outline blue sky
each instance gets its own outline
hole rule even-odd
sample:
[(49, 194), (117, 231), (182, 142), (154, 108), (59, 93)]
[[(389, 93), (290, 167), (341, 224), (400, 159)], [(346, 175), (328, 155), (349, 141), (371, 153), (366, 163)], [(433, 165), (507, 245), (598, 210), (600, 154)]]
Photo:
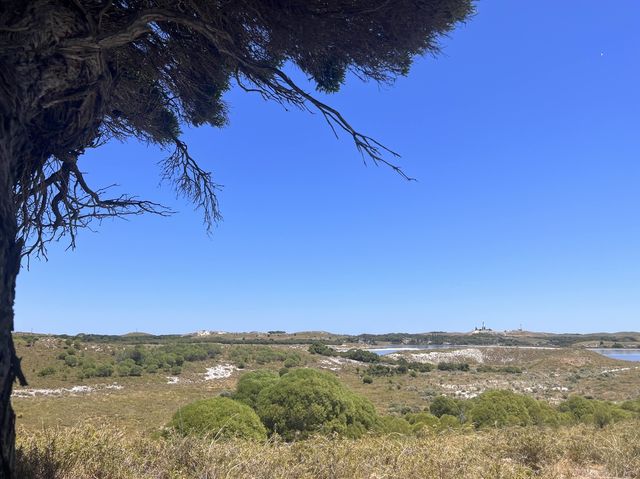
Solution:
[(419, 181), (408, 183), (386, 168), (365, 165), (345, 135), (337, 142), (321, 117), (282, 108), (236, 90), (227, 93), (231, 125), (221, 130), (206, 128), (184, 132), (193, 153), (224, 187), (220, 197), (224, 220), (208, 238), (198, 212), (159, 182), (158, 163), (164, 152), (134, 142), (110, 144), (85, 156), (82, 165), (93, 185), (120, 184), (119, 190), (172, 206), (180, 213), (167, 219), (151, 216), (105, 222), (95, 232), (81, 231), (76, 251), (65, 251), (65, 243), (50, 246), (48, 262), (35, 261), (19, 275), (16, 308), (16, 330), (61, 333), (187, 332), (200, 329), (240, 331), (278, 329), (294, 331), (319, 329), (347, 333), (400, 331), (469, 330), (483, 321), (492, 328), (582, 332), (640, 330), (640, 62), (639, 2), (633, 1), (479, 1), (477, 15), (442, 41), (442, 55), (417, 59), (410, 75), (388, 88), (351, 79), (341, 92), (326, 98), (356, 126), (401, 153), (400, 165)]

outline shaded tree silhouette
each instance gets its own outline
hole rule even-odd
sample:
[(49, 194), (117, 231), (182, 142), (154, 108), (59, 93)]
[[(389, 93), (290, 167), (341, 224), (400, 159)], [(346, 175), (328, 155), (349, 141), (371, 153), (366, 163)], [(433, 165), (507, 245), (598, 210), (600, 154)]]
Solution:
[(14, 415), (9, 402), (14, 379), (25, 383), (12, 341), (15, 282), (22, 257), (46, 254), (46, 243), (66, 236), (74, 246), (77, 230), (103, 218), (148, 213), (171, 214), (164, 206), (128, 195), (111, 196), (108, 188), (94, 188), (87, 183), (77, 161), (83, 153), (112, 139), (133, 138), (161, 146), (168, 151), (160, 174), (202, 210), (208, 228), (220, 218), (216, 195), (217, 187), (210, 173), (199, 166), (181, 139), (180, 125), (225, 125), (228, 114), (222, 95), (233, 86), (285, 105), (319, 112), (335, 132), (345, 132), (368, 161), (384, 164), (406, 177), (392, 160), (397, 155), (372, 138), (359, 132), (337, 111), (294, 82), (284, 66), (294, 64), (314, 82), (320, 92), (338, 92), (348, 73), (380, 82), (391, 82), (396, 76), (407, 74), (414, 56), (438, 51), (437, 39), (473, 13), (470, 0), (2, 0), (0, 8), (0, 477), (11, 476), (14, 453)]

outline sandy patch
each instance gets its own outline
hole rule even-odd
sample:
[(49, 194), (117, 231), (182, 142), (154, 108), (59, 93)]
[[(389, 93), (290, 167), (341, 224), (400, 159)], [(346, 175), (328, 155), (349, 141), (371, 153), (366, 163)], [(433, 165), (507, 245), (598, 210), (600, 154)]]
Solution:
[(396, 353), (385, 356), (394, 359), (399, 359), (403, 358), (413, 362), (426, 363), (431, 363), (436, 364), (440, 362), (461, 362), (467, 360), (471, 360), (482, 364), (484, 361), (483, 355), (480, 349), (472, 348), (468, 348), (447, 352), (435, 351), (427, 353), (397, 354)]
[(116, 383), (108, 384), (109, 385), (102, 384), (91, 386), (79, 385), (68, 388), (55, 388), (49, 389), (45, 388), (33, 389), (17, 389), (12, 392), (12, 397), (22, 398), (55, 396), (72, 395), (72, 396), (83, 395), (102, 390), (119, 390), (123, 389), (123, 386)]
[(206, 369), (204, 376), (205, 381), (222, 379), (227, 378), (231, 376), (234, 370), (238, 369), (234, 366), (229, 364), (222, 364)]

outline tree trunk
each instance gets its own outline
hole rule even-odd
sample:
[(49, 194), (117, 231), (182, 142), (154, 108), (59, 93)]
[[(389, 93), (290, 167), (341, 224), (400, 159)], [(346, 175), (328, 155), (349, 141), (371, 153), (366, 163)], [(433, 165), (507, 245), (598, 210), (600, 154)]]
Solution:
[(20, 368), (19, 360), (16, 356), (12, 337), (14, 313), (13, 312), (16, 278), (19, 271), (22, 243), (16, 239), (17, 235), (17, 223), (12, 184), (11, 163), (7, 157), (6, 144), (0, 153), (0, 479), (11, 478), (14, 467), (15, 449), (15, 415), (12, 409), (10, 399), (14, 380), (18, 378), (21, 384), (26, 384)]

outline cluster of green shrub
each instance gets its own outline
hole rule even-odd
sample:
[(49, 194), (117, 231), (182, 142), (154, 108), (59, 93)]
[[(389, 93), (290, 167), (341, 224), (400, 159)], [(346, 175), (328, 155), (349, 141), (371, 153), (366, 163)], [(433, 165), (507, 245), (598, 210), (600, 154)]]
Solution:
[(286, 349), (275, 348), (264, 346), (245, 345), (247, 346), (234, 346), (229, 349), (229, 357), (241, 370), (250, 364), (264, 365), (269, 363), (278, 362), (283, 362), (284, 368), (295, 368), (303, 365), (304, 361), (302, 355), (298, 352)]
[[(636, 403), (630, 401), (619, 405), (611, 402), (585, 398), (581, 396), (572, 396), (555, 407), (546, 402), (524, 395), (505, 390), (491, 390), (471, 399), (456, 399), (440, 395), (431, 402), (429, 409), (430, 414), (439, 418), (446, 416), (457, 418), (460, 425), (467, 424), (472, 425), (476, 428), (539, 425), (556, 426), (582, 423), (596, 425), (602, 427), (608, 424), (640, 415), (640, 400)], [(634, 411), (634, 404), (638, 406), (639, 411)]]
[(342, 357), (360, 362), (371, 363), (376, 363), (380, 361), (380, 356), (373, 352), (361, 349), (351, 349), (347, 351), (338, 351), (322, 343), (317, 342), (309, 345), (308, 351), (312, 354), (316, 354), (326, 356), (331, 356)]
[(170, 428), (184, 434), (208, 434), (218, 437), (260, 438), (277, 434), (286, 440), (303, 439), (313, 434), (335, 434), (355, 438), (376, 427), (379, 419), (374, 407), (369, 400), (350, 391), (333, 375), (313, 369), (300, 368), (292, 370), (281, 376), (273, 371), (257, 371), (244, 374), (238, 382), (236, 390), (230, 397), (208, 399), (191, 404), (177, 411), (169, 425)]
[[(78, 378), (80, 379), (96, 377), (107, 377), (112, 376), (115, 370), (115, 366), (112, 360), (102, 361), (97, 361), (93, 358), (85, 356), (79, 349), (80, 347), (78, 343), (73, 343), (69, 342), (67, 346), (57, 357), (58, 360), (62, 361), (64, 366), (74, 369)], [(53, 366), (45, 369), (53, 369)], [(42, 371), (38, 374), (42, 375)]]
[(620, 405), (605, 401), (590, 399), (574, 395), (555, 407), (544, 401), (537, 400), (528, 396), (505, 390), (491, 390), (471, 399), (457, 399), (442, 395), (435, 398), (424, 412), (406, 412), (400, 416), (382, 418), (383, 432), (393, 432), (405, 434), (421, 434), (459, 428), (477, 429), (511, 427), (541, 426), (554, 427), (581, 424), (587, 424), (602, 427), (624, 420), (640, 417), (640, 400), (626, 402)]
[[(76, 347), (66, 347), (57, 357), (64, 365), (77, 371), (77, 375), (80, 379), (96, 377), (109, 377), (115, 374), (119, 376), (140, 376), (144, 373), (156, 373), (161, 371), (177, 375), (182, 372), (182, 367), (185, 362), (193, 362), (206, 360), (221, 354), (221, 346), (214, 344), (182, 344), (178, 343), (159, 346), (145, 346), (139, 345), (132, 347), (126, 347), (115, 353), (113, 358), (98, 361), (79, 352)], [(38, 374), (43, 375), (43, 370)]]
[(239, 380), (235, 391), (222, 398), (215, 398), (197, 402), (180, 409), (174, 416), (169, 427), (183, 434), (207, 434), (219, 437), (238, 437), (263, 439), (276, 434), (286, 440), (304, 439), (315, 434), (335, 434), (356, 439), (366, 433), (422, 434), (457, 428), (477, 429), (522, 426), (557, 426), (583, 423), (603, 427), (611, 423), (640, 416), (640, 400), (619, 404), (573, 396), (555, 407), (544, 401), (505, 390), (487, 391), (472, 399), (457, 399), (442, 395), (435, 398), (425, 410), (420, 412), (408, 411), (401, 415), (382, 416), (378, 414), (370, 401), (346, 388), (334, 375), (316, 370), (303, 368), (289, 371), (281, 375), (273, 371), (261, 370), (244, 374)]
[(439, 362), (437, 365), (438, 370), (445, 371), (469, 371), (470, 367), (468, 363), (448, 362)]
[(214, 344), (181, 344), (177, 343), (154, 347), (142, 346), (138, 345), (132, 348), (125, 348), (116, 355), (116, 366), (119, 376), (139, 376), (143, 372), (154, 373), (162, 371), (177, 375), (182, 372), (182, 367), (185, 362), (194, 362), (203, 361), (215, 357), (221, 353), (221, 346)]

